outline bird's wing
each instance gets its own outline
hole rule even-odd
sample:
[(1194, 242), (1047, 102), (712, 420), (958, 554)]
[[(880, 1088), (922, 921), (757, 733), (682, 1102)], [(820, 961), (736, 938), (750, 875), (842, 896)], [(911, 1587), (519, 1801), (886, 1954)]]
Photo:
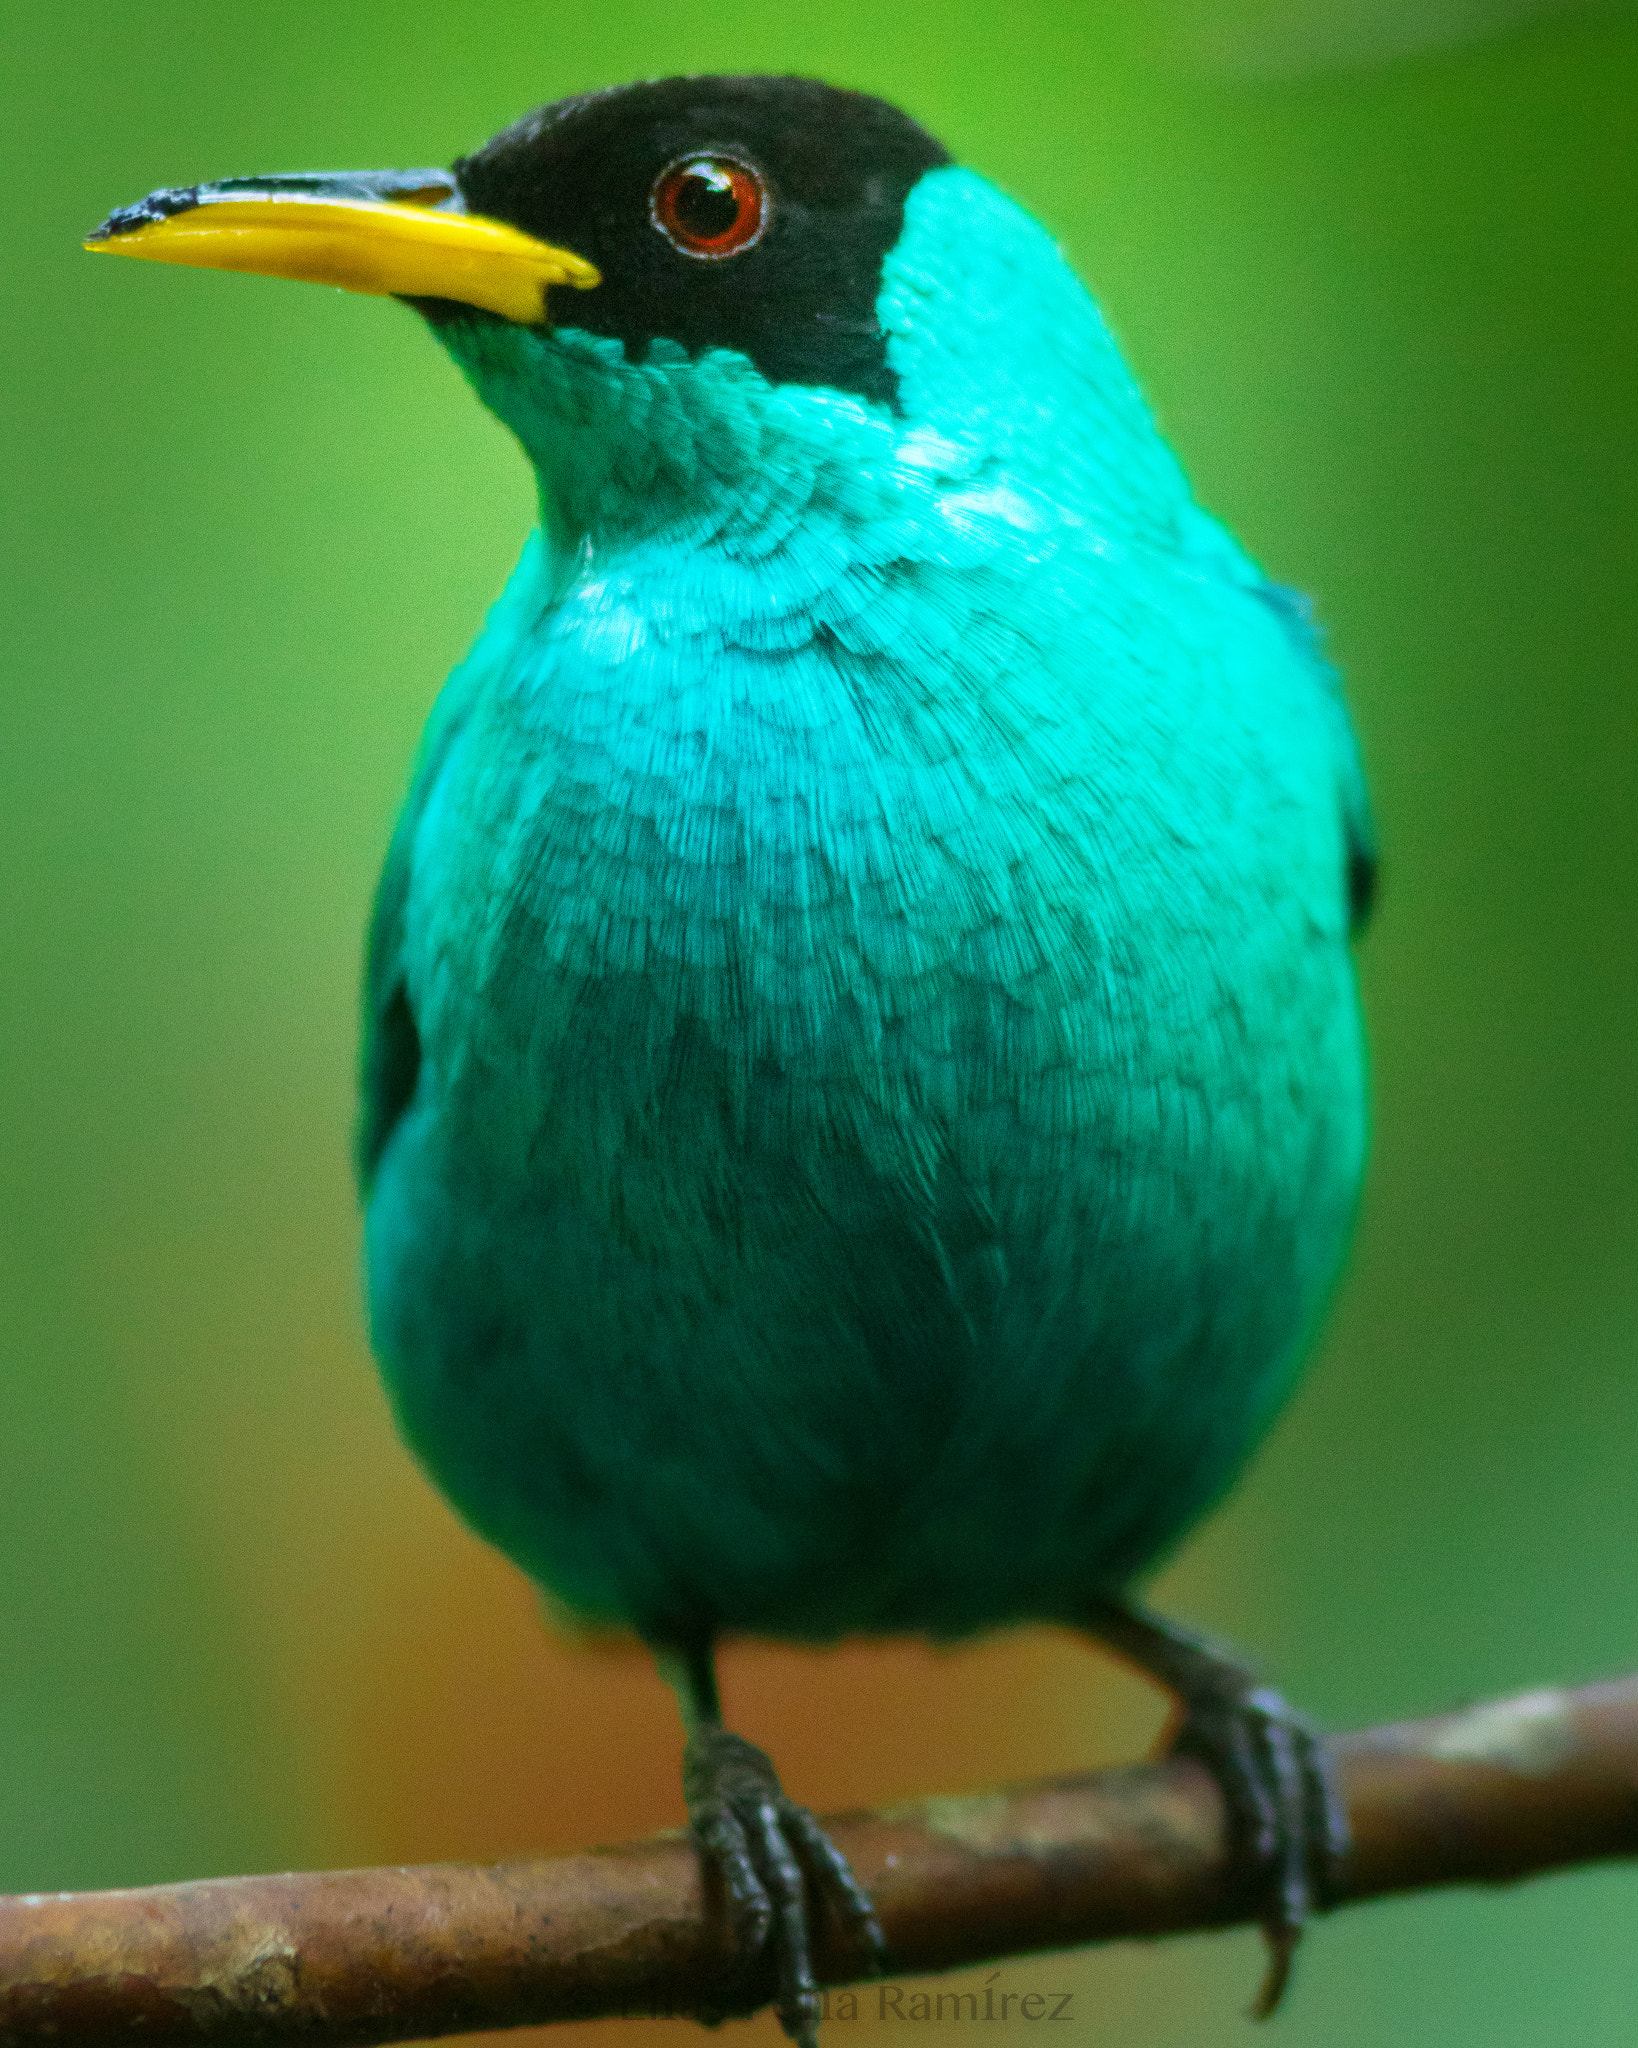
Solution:
[(385, 1144), (413, 1095), (420, 1067), (420, 1042), (405, 983), (402, 960), (403, 928), (415, 821), (420, 809), (413, 795), (394, 833), (376, 896), (366, 955), (360, 1085), (361, 1101), (356, 1140), (356, 1168), (362, 1190), (368, 1195)]
[(1344, 882), (1352, 934), (1357, 937), (1366, 927), (1375, 900), (1378, 875), (1377, 837), (1357, 740), (1337, 671), (1328, 657), (1312, 603), (1305, 594), (1271, 580), (1215, 517), (1190, 501), (1176, 513), (1176, 539), (1186, 560), (1250, 591), (1275, 615), (1321, 696), (1323, 711), (1332, 731), (1332, 751), (1346, 848)]
[(553, 571), (539, 530), (531, 537), (483, 632), (464, 662), (449, 676), (426, 728), (407, 798), (396, 824), (377, 891), (366, 952), (360, 1080), (361, 1100), (354, 1163), (366, 1198), (385, 1146), (414, 1095), (421, 1064), (421, 1045), (405, 969), (405, 924), (415, 846), (424, 809), (473, 703), (515, 646), (517, 617), (525, 612), (538, 616), (552, 601)]
[(377, 890), (366, 950), (360, 1080), (360, 1112), (355, 1144), (355, 1164), (361, 1188), (367, 1197), (387, 1141), (413, 1097), (420, 1069), (421, 1045), (405, 976), (404, 938), (413, 849), (421, 814), (444, 759), (465, 718), (453, 706), (454, 714), (437, 720), (426, 737), (406, 802), (396, 824)]
[(1319, 687), (1334, 730), (1334, 751), (1346, 844), (1346, 887), (1352, 933), (1357, 937), (1366, 928), (1375, 900), (1378, 875), (1377, 836), (1356, 735), (1336, 670), (1326, 654), (1310, 600), (1304, 594), (1264, 579), (1257, 586), (1260, 597), (1273, 609), (1302, 651)]

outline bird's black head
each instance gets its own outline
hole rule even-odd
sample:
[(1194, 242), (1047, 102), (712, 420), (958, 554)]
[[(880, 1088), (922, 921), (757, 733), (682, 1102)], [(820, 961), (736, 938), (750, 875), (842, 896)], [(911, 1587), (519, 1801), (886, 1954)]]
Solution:
[(896, 390), (876, 312), (884, 258), (900, 236), (907, 196), (926, 171), (950, 162), (945, 150), (899, 110), (871, 97), (799, 78), (750, 76), (654, 80), (574, 97), (537, 109), (449, 171), (280, 173), (163, 190), (114, 213), (88, 238), (88, 248), (186, 264), (270, 272), (403, 297), (438, 324), (492, 320), (534, 327), (547, 323), (546, 288), (578, 287), (551, 301), (550, 319), (624, 344), (634, 363), (661, 337), (694, 356), (713, 347), (741, 352), (773, 383), (804, 383), (891, 401)]
[[(461, 198), (469, 212), (509, 222), (546, 242), (565, 245), (597, 266), (603, 282), (553, 312), (577, 328), (620, 339), (635, 360), (657, 336), (679, 343), (692, 354), (713, 346), (742, 351), (771, 381), (819, 384), (891, 401), (894, 383), (876, 313), (883, 258), (900, 235), (906, 196), (925, 170), (950, 162), (947, 152), (909, 118), (880, 100), (796, 77), (674, 77), (589, 94), (541, 107), (453, 167)], [(422, 305), (434, 319), (468, 314), (468, 307)]]

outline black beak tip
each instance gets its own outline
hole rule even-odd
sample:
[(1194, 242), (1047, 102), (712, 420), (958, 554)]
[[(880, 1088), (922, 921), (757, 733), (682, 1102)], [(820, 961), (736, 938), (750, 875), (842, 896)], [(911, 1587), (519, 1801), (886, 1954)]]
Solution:
[(110, 239), (193, 210), (214, 200), (241, 198), (387, 201), (455, 212), (464, 211), (459, 185), (452, 173), (439, 169), (323, 173), (281, 173), (229, 178), (205, 184), (155, 190), (135, 203), (115, 210), (84, 239), (93, 242)]
[(160, 188), (132, 204), (115, 210), (84, 238), (87, 242), (106, 240), (191, 210), (199, 203), (201, 187), (194, 186), (183, 188)]

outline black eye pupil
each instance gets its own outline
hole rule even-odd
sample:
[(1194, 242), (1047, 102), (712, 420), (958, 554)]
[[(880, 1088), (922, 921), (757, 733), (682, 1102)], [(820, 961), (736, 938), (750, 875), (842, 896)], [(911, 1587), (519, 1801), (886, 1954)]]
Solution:
[(679, 181), (673, 202), (675, 218), (679, 227), (702, 240), (716, 239), (730, 232), (738, 220), (740, 204), (732, 176), (726, 169), (700, 165), (686, 172)]

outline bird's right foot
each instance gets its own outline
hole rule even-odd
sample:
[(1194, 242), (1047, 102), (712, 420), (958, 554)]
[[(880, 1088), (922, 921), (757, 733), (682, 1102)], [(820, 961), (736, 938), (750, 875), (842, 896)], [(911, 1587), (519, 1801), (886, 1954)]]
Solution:
[(885, 1955), (885, 1940), (870, 1899), (811, 1813), (785, 1796), (770, 1760), (761, 1749), (713, 1722), (695, 1726), (688, 1739), (683, 1770), (685, 1797), (694, 1839), (719, 1872), (743, 1967), (749, 1969), (771, 1946), (777, 1970), (777, 2010), (784, 2032), (802, 2048), (815, 2048), (820, 1999), (813, 1968), (812, 1912), (820, 1897), (829, 1899), (878, 1970)]

